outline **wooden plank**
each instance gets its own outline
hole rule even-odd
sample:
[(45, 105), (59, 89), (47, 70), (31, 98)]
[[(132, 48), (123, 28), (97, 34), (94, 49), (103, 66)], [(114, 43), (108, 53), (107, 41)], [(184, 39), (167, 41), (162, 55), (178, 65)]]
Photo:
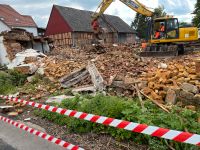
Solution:
[(89, 61), (87, 68), (88, 72), (89, 72), (93, 83), (97, 90), (102, 91), (103, 91), (105, 87), (104, 86), (104, 81), (101, 75), (96, 67), (94, 63), (90, 62)]
[(76, 84), (85, 79), (89, 76), (89, 73), (87, 69), (85, 68), (83, 68), (79, 70), (74, 72), (69, 75), (62, 77), (64, 78), (59, 79), (60, 84), (61, 82), (62, 87), (68, 88)]
[(86, 92), (91, 91), (92, 92), (96, 92), (96, 88), (94, 86), (86, 85), (88, 86), (80, 87), (72, 89), (72, 92), (76, 93), (81, 92)]

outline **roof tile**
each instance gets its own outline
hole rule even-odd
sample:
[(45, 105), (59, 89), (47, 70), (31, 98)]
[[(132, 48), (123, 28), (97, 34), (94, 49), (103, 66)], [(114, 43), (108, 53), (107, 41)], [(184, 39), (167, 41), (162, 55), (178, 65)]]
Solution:
[(9, 26), (16, 27), (37, 27), (36, 23), (34, 21), (31, 16), (28, 16), (22, 15), (15, 10), (11, 7), (8, 5), (0, 4), (0, 16), (1, 20)]
[[(72, 8), (55, 5), (53, 6), (58, 10), (61, 15), (74, 31), (85, 32), (93, 32), (92, 28), (91, 27), (91, 16), (93, 12), (84, 10), (80, 10)], [(116, 16), (108, 15), (101, 15), (103, 16), (99, 18), (99, 22), (102, 28), (107, 28), (109, 32), (129, 33), (135, 33), (135, 31), (126, 23), (120, 18)]]

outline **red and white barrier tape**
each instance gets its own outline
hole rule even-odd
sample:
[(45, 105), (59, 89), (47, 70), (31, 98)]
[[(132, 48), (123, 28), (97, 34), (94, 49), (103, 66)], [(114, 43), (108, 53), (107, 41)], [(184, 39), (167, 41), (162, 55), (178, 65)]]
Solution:
[(12, 120), (5, 117), (0, 116), (0, 121), (3, 121), (16, 127), (26, 131), (41, 138), (42, 138), (51, 142), (65, 148), (69, 150), (84, 150), (84, 149), (69, 143), (59, 139), (52, 136), (39, 131), (29, 127), (25, 125), (18, 122)]
[(198, 146), (200, 146), (200, 135), (196, 134), (191, 134), (193, 133), (179, 131), (162, 128), (154, 126), (149, 126), (145, 124), (140, 124), (136, 123), (107, 117), (90, 114), (73, 110), (69, 110), (52, 106), (41, 104), (12, 97), (0, 95), (0, 98), (12, 101), (18, 102), (34, 107), (46, 110), (51, 112), (55, 112), (60, 114), (63, 115), (89, 121), (95, 123), (97, 123), (122, 129), (128, 130), (134, 132), (145, 134), (152, 136), (158, 137), (175, 141), (179, 142), (192, 144)]

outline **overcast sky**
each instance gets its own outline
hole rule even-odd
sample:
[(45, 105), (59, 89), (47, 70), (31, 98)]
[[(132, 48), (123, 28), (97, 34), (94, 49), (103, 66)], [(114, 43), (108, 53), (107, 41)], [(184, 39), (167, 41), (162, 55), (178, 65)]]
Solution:
[[(36, 22), (39, 27), (46, 27), (53, 4), (81, 9), (86, 10), (90, 10), (94, 11), (97, 7), (101, 0), (1, 0), (0, 3), (7, 4), (11, 5), (11, 6), (19, 12), (24, 15), (31, 15)], [(191, 22), (192, 17), (194, 17), (190, 14), (193, 12), (195, 3), (196, 3), (196, 0), (138, 0), (145, 5), (150, 8), (155, 8), (159, 6), (159, 5), (163, 5), (165, 8), (165, 10), (168, 14), (173, 15), (177, 17), (182, 21)], [(131, 22), (134, 18), (135, 14), (136, 13), (123, 4), (118, 0), (115, 0), (111, 5), (106, 11), (105, 13), (113, 15), (116, 15), (120, 17), (130, 25)]]

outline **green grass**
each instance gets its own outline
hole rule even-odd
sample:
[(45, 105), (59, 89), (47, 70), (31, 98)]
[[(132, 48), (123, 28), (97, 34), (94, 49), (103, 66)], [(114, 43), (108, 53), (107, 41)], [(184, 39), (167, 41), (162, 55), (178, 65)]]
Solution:
[(21, 86), (25, 83), (27, 76), (19, 73), (19, 72), (12, 70), (9, 70), (5, 71), (0, 71), (0, 94), (8, 94), (16, 92), (17, 87)]
[[(65, 108), (94, 114), (126, 120), (134, 122), (147, 124), (177, 130), (184, 131), (186, 130), (190, 132), (200, 134), (200, 125), (197, 121), (198, 117), (200, 117), (200, 112), (194, 112), (190, 110), (177, 107), (173, 107), (171, 113), (167, 113), (160, 109), (149, 101), (145, 101), (146, 112), (143, 112), (137, 100), (128, 99), (119, 97), (106, 96), (100, 95), (93, 97), (87, 95), (85, 96), (77, 96), (76, 98), (69, 100), (64, 100), (61, 105), (56, 105), (63, 108)], [(97, 133), (106, 133), (114, 137), (119, 140), (131, 140), (139, 144), (144, 144), (149, 145), (151, 149), (159, 149), (163, 150), (168, 149), (168, 145), (172, 145), (175, 149), (186, 150), (195, 150), (199, 148), (188, 144), (183, 144), (175, 142), (157, 138), (146, 135), (131, 132), (123, 130), (92, 123), (87, 121), (66, 117), (58, 114), (45, 111), (37, 111), (36, 114), (44, 118), (46, 118), (60, 125), (66, 125), (69, 131), (73, 132), (82, 133), (96, 132)]]

